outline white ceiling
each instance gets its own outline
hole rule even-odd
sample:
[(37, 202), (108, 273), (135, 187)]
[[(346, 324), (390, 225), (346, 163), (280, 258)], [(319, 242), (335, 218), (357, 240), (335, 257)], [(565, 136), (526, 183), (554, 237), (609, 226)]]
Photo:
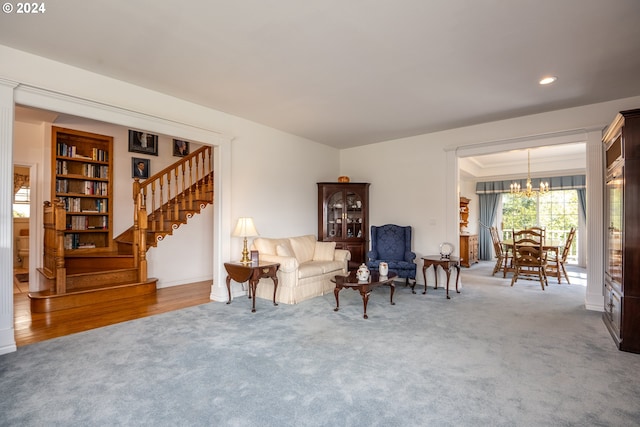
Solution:
[[(469, 157), (459, 159), (459, 166), (462, 176), (475, 180), (487, 180), (525, 177), (529, 171), (531, 177), (547, 177), (561, 171), (563, 175), (578, 174), (584, 174), (586, 170), (586, 143), (567, 143), (569, 144), (553, 145), (528, 149), (513, 150), (492, 154)], [(528, 156), (527, 151), (529, 151), (530, 161)]]
[[(194, 0), (187, 2), (155, 0), (58, 0), (44, 3), (47, 11), (37, 15), (0, 14), (0, 44), (143, 86), (339, 148), (348, 147), (529, 114), (640, 95), (640, 1), (636, 0), (427, 0), (280, 0), (274, 3), (262, 0)], [(546, 74), (558, 75), (558, 82), (542, 88), (536, 82)]]

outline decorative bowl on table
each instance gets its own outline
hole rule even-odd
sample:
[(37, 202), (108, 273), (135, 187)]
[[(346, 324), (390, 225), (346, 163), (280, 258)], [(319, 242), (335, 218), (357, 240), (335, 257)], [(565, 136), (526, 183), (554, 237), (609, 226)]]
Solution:
[(450, 243), (446, 242), (444, 242), (439, 245), (440, 250), (440, 255), (442, 259), (449, 259), (454, 250), (454, 245)]

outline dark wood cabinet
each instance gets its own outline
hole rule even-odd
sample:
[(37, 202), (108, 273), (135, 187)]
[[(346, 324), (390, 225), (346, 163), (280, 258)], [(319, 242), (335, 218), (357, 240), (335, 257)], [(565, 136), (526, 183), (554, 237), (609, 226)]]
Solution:
[(640, 246), (640, 224), (637, 220), (640, 216), (640, 109), (620, 112), (603, 134), (605, 170), (604, 194), (605, 198), (604, 217), (604, 265), (605, 295), (603, 319), (619, 350), (640, 353)]
[(349, 269), (357, 268), (361, 264), (366, 261), (366, 255), (369, 248), (369, 221), (368, 217), (369, 207), (369, 183), (333, 183), (323, 182), (318, 184), (318, 241), (336, 242), (336, 248), (349, 250), (351, 254), (351, 259), (349, 263)]

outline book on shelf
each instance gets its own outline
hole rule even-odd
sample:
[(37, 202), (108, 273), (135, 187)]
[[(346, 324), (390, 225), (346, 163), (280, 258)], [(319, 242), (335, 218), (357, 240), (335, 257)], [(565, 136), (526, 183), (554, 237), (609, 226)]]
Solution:
[(89, 177), (106, 179), (108, 176), (108, 167), (103, 165), (85, 164), (83, 166), (83, 175)]
[(57, 143), (56, 148), (56, 155), (66, 157), (74, 157), (76, 153), (76, 146), (70, 146), (64, 143)]
[(56, 160), (56, 174), (60, 175), (64, 175), (68, 174), (68, 168), (67, 161)]
[(65, 179), (58, 179), (60, 180), (56, 180), (56, 192), (59, 193), (67, 193), (68, 191), (68, 181)]
[(81, 199), (79, 198), (67, 197), (60, 197), (61, 202), (64, 204), (65, 210), (65, 211), (70, 212), (81, 212)]
[(93, 148), (92, 151), (92, 160), (108, 162), (108, 155), (106, 151), (97, 148)]
[(108, 183), (106, 182), (84, 181), (84, 195), (101, 195), (106, 196), (108, 192)]
[(94, 161), (107, 162), (109, 161), (108, 156), (108, 151), (100, 149), (96, 147), (92, 147), (90, 155), (78, 153), (76, 145), (69, 145), (65, 143), (60, 142), (56, 144), (56, 156), (75, 158)]

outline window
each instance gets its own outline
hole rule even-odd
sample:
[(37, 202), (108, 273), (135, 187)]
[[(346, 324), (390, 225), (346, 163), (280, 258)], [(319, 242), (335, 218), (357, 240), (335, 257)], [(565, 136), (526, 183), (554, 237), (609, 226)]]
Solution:
[(22, 186), (14, 195), (13, 208), (13, 218), (28, 218), (30, 215), (30, 188), (26, 186)]
[[(579, 220), (579, 204), (576, 190), (557, 190), (541, 195), (537, 194), (531, 198), (505, 193), (502, 197), (502, 228), (504, 233), (509, 233), (505, 238), (510, 238), (511, 229), (522, 229), (538, 225), (546, 227), (546, 241), (557, 243), (564, 242), (570, 229), (574, 227), (578, 230)], [(572, 245), (569, 257), (575, 261), (577, 257), (577, 236)]]

